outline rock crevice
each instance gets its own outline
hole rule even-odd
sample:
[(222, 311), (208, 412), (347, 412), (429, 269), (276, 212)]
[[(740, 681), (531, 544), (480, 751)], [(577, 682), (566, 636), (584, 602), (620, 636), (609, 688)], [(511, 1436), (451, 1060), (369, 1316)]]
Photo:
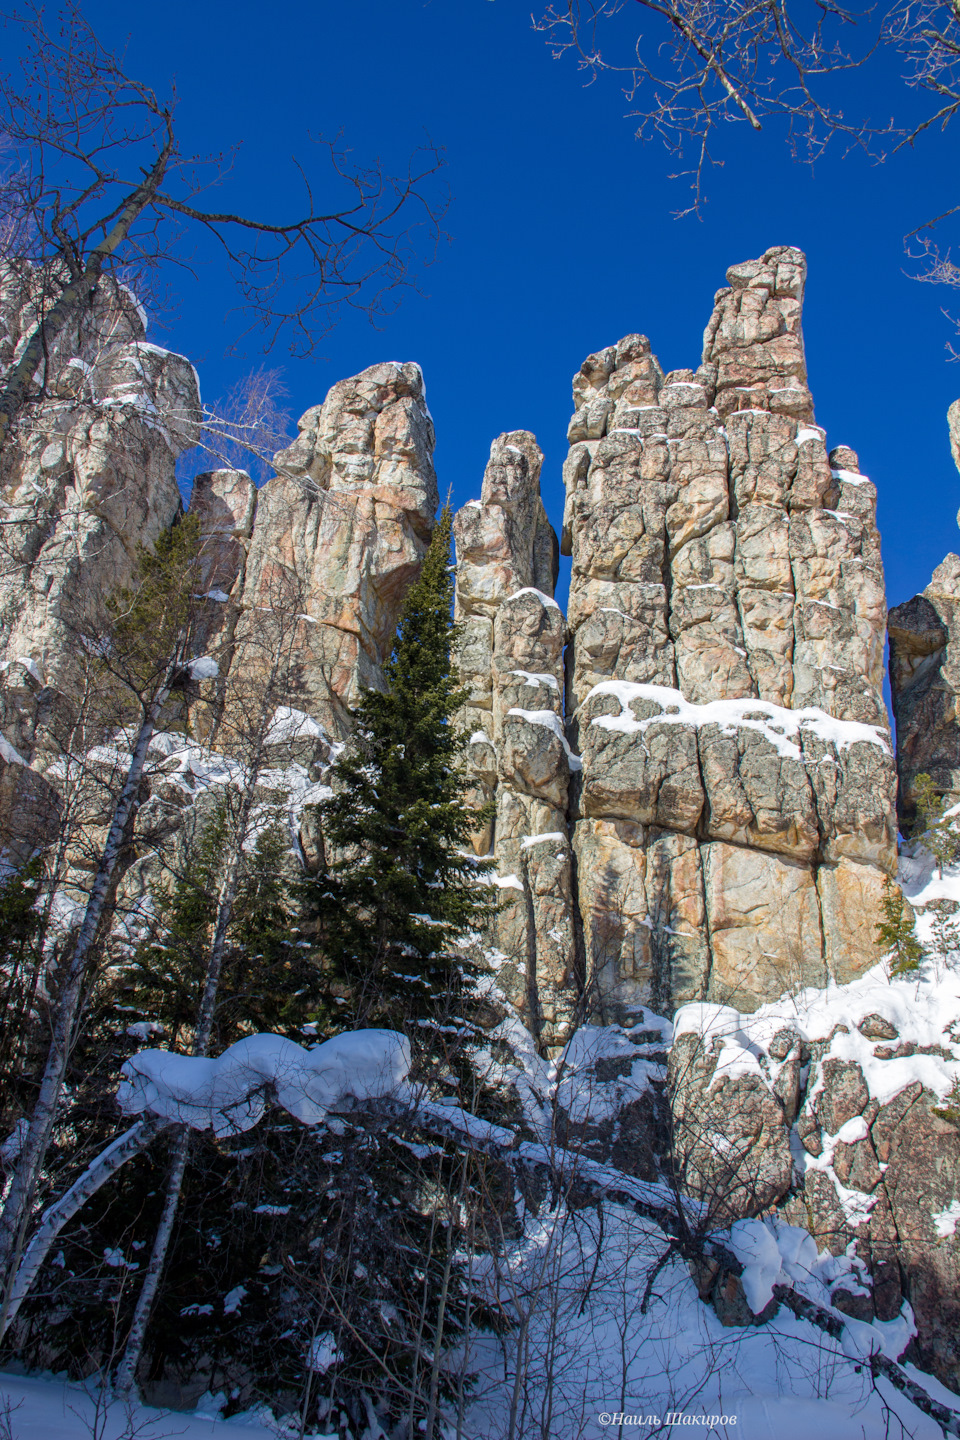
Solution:
[[(495, 725), (480, 773), (484, 798), (521, 793), (553, 807), (553, 824), (577, 856), (576, 889), (567, 909), (583, 917), (585, 984), (601, 1014), (616, 1019), (646, 1004), (668, 1011), (692, 999), (712, 999), (747, 1011), (787, 989), (849, 978), (876, 962), (870, 925), (886, 877), (896, 869), (895, 767), (882, 691), (885, 606), (873, 487), (846, 446), (828, 452), (807, 385), (801, 325), (805, 262), (801, 252), (782, 246), (728, 272), (728, 287), (717, 294), (699, 368), (664, 373), (646, 337), (634, 334), (588, 357), (573, 381), (562, 549), (573, 558), (564, 671), (545, 708), (564, 720), (567, 746), (577, 758), (574, 775), (559, 724), (535, 747), (524, 726)], [(480, 620), (496, 608), (498, 645), (511, 645), (512, 594), (535, 582), (517, 568), (510, 514), (532, 517), (539, 498), (533, 471), (517, 469), (509, 516), (495, 493), (496, 457), (518, 437), (496, 441), (482, 496), (457, 515), (458, 605), (471, 634), (463, 663), (484, 714)], [(511, 875), (510, 832), (499, 819), (482, 843), (494, 846), (502, 877)], [(526, 518), (522, 550), (529, 554), (534, 521)], [(570, 822), (562, 822), (564, 787), (570, 797)], [(517, 709), (543, 708), (543, 692)]]

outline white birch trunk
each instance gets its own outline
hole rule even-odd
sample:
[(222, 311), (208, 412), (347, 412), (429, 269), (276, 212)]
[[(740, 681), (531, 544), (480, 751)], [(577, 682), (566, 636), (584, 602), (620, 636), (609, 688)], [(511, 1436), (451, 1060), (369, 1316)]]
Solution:
[(132, 1391), (148, 1324), (164, 1266), (175, 1221), (188, 1156), (190, 1133), (186, 1126), (181, 1126), (173, 1144), (168, 1173), (164, 1206), (135, 1310), (123, 1357), (115, 1382), (115, 1391), (121, 1395), (127, 1395)]
[(158, 718), (182, 662), (179, 654), (149, 705), (139, 731), (97, 869), (58, 1005), (51, 1042), (36, 1104), (0, 1218), (0, 1272), (4, 1286), (3, 1304), (0, 1308), (0, 1335), (4, 1331), (11, 1284), (22, 1252), (39, 1176), (47, 1153), (69, 1059), (75, 1040), (82, 993), (90, 956), (103, 915), (127, 826), (135, 808), (147, 753)]
[(24, 1254), (11, 1285), (4, 1328), (8, 1330), (62, 1229), (87, 1201), (132, 1157), (146, 1148), (167, 1122), (157, 1117), (150, 1116), (139, 1121), (118, 1137), (98, 1155), (66, 1193), (45, 1212)]

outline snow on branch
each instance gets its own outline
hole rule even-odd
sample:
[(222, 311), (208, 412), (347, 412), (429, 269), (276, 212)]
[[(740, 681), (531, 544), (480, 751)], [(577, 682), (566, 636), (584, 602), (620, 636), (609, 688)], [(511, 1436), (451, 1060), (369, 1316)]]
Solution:
[(143, 1050), (124, 1063), (118, 1095), (119, 1108), (127, 1115), (151, 1114), (199, 1130), (211, 1130), (219, 1136), (241, 1133), (257, 1124), (271, 1103), (276, 1103), (306, 1125), (321, 1124), (328, 1112), (349, 1110), (357, 1104), (392, 1095), (408, 1076), (412, 1059), (408, 1040), (394, 1031), (372, 1029), (344, 1033), (309, 1049), (277, 1035), (259, 1034), (243, 1038), (214, 1059), (186, 1056), (159, 1049)]

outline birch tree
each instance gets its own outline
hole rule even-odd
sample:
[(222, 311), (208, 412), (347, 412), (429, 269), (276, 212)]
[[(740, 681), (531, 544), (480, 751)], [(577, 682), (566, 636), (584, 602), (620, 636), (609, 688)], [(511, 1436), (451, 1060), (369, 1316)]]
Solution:
[[(286, 586), (264, 610), (248, 616), (234, 661), (233, 678), (218, 728), (218, 742), (227, 749), (236, 770), (236, 782), (224, 793), (222, 813), (222, 857), (215, 901), (211, 916), (205, 970), (190, 1049), (192, 1056), (205, 1057), (209, 1053), (225, 957), (250, 844), (263, 820), (259, 786), (275, 715), (280, 706), (290, 710), (299, 671), (298, 648), (303, 596)], [(132, 1392), (147, 1330), (168, 1255), (189, 1156), (190, 1131), (181, 1125), (171, 1145), (164, 1204), (115, 1384), (121, 1395)]]
[(115, 687), (127, 703), (129, 756), (94, 872), (79, 927), (62, 964), (62, 977), (52, 1018), (50, 1039), (37, 1094), (0, 1215), (0, 1272), (5, 1295), (0, 1310), (0, 1334), (4, 1327), (10, 1287), (26, 1237), (40, 1176), (51, 1140), (70, 1056), (77, 1039), (84, 992), (108, 907), (119, 859), (138, 807), (148, 749), (171, 693), (191, 680), (190, 662), (194, 640), (196, 569), (200, 545), (199, 526), (188, 519), (159, 539), (154, 553), (141, 551), (137, 586), (119, 590), (105, 602), (102, 631), (81, 635), (105, 684)]
[[(790, 157), (815, 161), (833, 141), (880, 159), (951, 123), (960, 107), (960, 15), (953, 0), (897, 0), (890, 8), (808, 4), (805, 0), (556, 0), (539, 8), (535, 21), (556, 57), (572, 58), (586, 83), (611, 78), (618, 84), (639, 139), (661, 142), (690, 183), (692, 200), (682, 214), (700, 210), (708, 169), (723, 163), (717, 149), (732, 125), (757, 133), (770, 126), (784, 137)], [(931, 228), (958, 212), (953, 205), (914, 232), (930, 265), (922, 278), (957, 285), (960, 269), (932, 243)], [(878, 80), (873, 91), (861, 81), (855, 91), (847, 82), (850, 71), (861, 70)], [(890, 86), (891, 59), (902, 80), (899, 92)]]

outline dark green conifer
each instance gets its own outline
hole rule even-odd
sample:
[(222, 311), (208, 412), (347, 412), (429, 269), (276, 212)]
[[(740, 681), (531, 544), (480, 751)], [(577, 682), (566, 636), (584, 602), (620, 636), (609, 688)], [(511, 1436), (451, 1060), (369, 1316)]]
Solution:
[(944, 795), (939, 792), (931, 776), (927, 773), (921, 773), (915, 779), (914, 786), (916, 801), (917, 818), (912, 834), (934, 859), (941, 879), (944, 866), (954, 863), (960, 856), (960, 829), (957, 816), (953, 815)]
[(453, 585), (449, 565), (451, 514), (446, 507), (439, 519), (419, 578), (409, 593), (385, 676), (386, 691), (366, 690), (355, 714), (354, 738), (336, 767), (333, 796), (320, 807), (328, 863), (307, 886), (309, 906), (316, 917), (319, 943), (345, 1001), (341, 1022), (400, 1024), (408, 1020), (444, 1015), (474, 967), (463, 954), (465, 936), (480, 929), (494, 908), (489, 887), (479, 882), (490, 863), (474, 859), (468, 841), (479, 820), (466, 804), (468, 781), (462, 759), (469, 739), (453, 718), (467, 696), (451, 663)]
[(884, 954), (890, 954), (890, 977), (916, 976), (925, 957), (925, 950), (916, 933), (914, 912), (899, 888), (888, 879), (885, 884), (881, 907), (884, 919), (876, 926), (876, 943)]
[(42, 919), (37, 904), (44, 873), (43, 857), (37, 854), (25, 866), (8, 874), (0, 884), (0, 984), (2, 988), (2, 1022), (0, 1026), (0, 1117), (7, 1128), (18, 1117), (29, 1089), (29, 1066), (26, 1062), (34, 1036), (35, 1004), (42, 971), (41, 939)]
[[(316, 1010), (322, 994), (320, 973), (298, 929), (287, 857), (289, 841), (278, 824), (262, 830), (251, 853), (245, 857), (232, 914), (215, 1012), (213, 1052), (218, 1053), (245, 1034), (260, 1032), (281, 1033), (302, 1042), (304, 1025)], [(163, 1025), (164, 1043), (175, 1049), (189, 1049), (204, 986), (213, 924), (216, 915), (226, 828), (224, 803), (212, 808), (185, 857), (171, 894), (154, 893), (157, 918), (154, 937), (140, 945), (123, 973), (121, 987), (125, 1012)]]
[(139, 545), (137, 553), (137, 577), (134, 586), (119, 588), (106, 598), (108, 645), (100, 653), (108, 672), (142, 699), (151, 695), (168, 671), (171, 659), (180, 656), (186, 661), (193, 653), (194, 632), (203, 612), (197, 592), (200, 586), (202, 537), (199, 519), (190, 513), (160, 535), (152, 549)]

